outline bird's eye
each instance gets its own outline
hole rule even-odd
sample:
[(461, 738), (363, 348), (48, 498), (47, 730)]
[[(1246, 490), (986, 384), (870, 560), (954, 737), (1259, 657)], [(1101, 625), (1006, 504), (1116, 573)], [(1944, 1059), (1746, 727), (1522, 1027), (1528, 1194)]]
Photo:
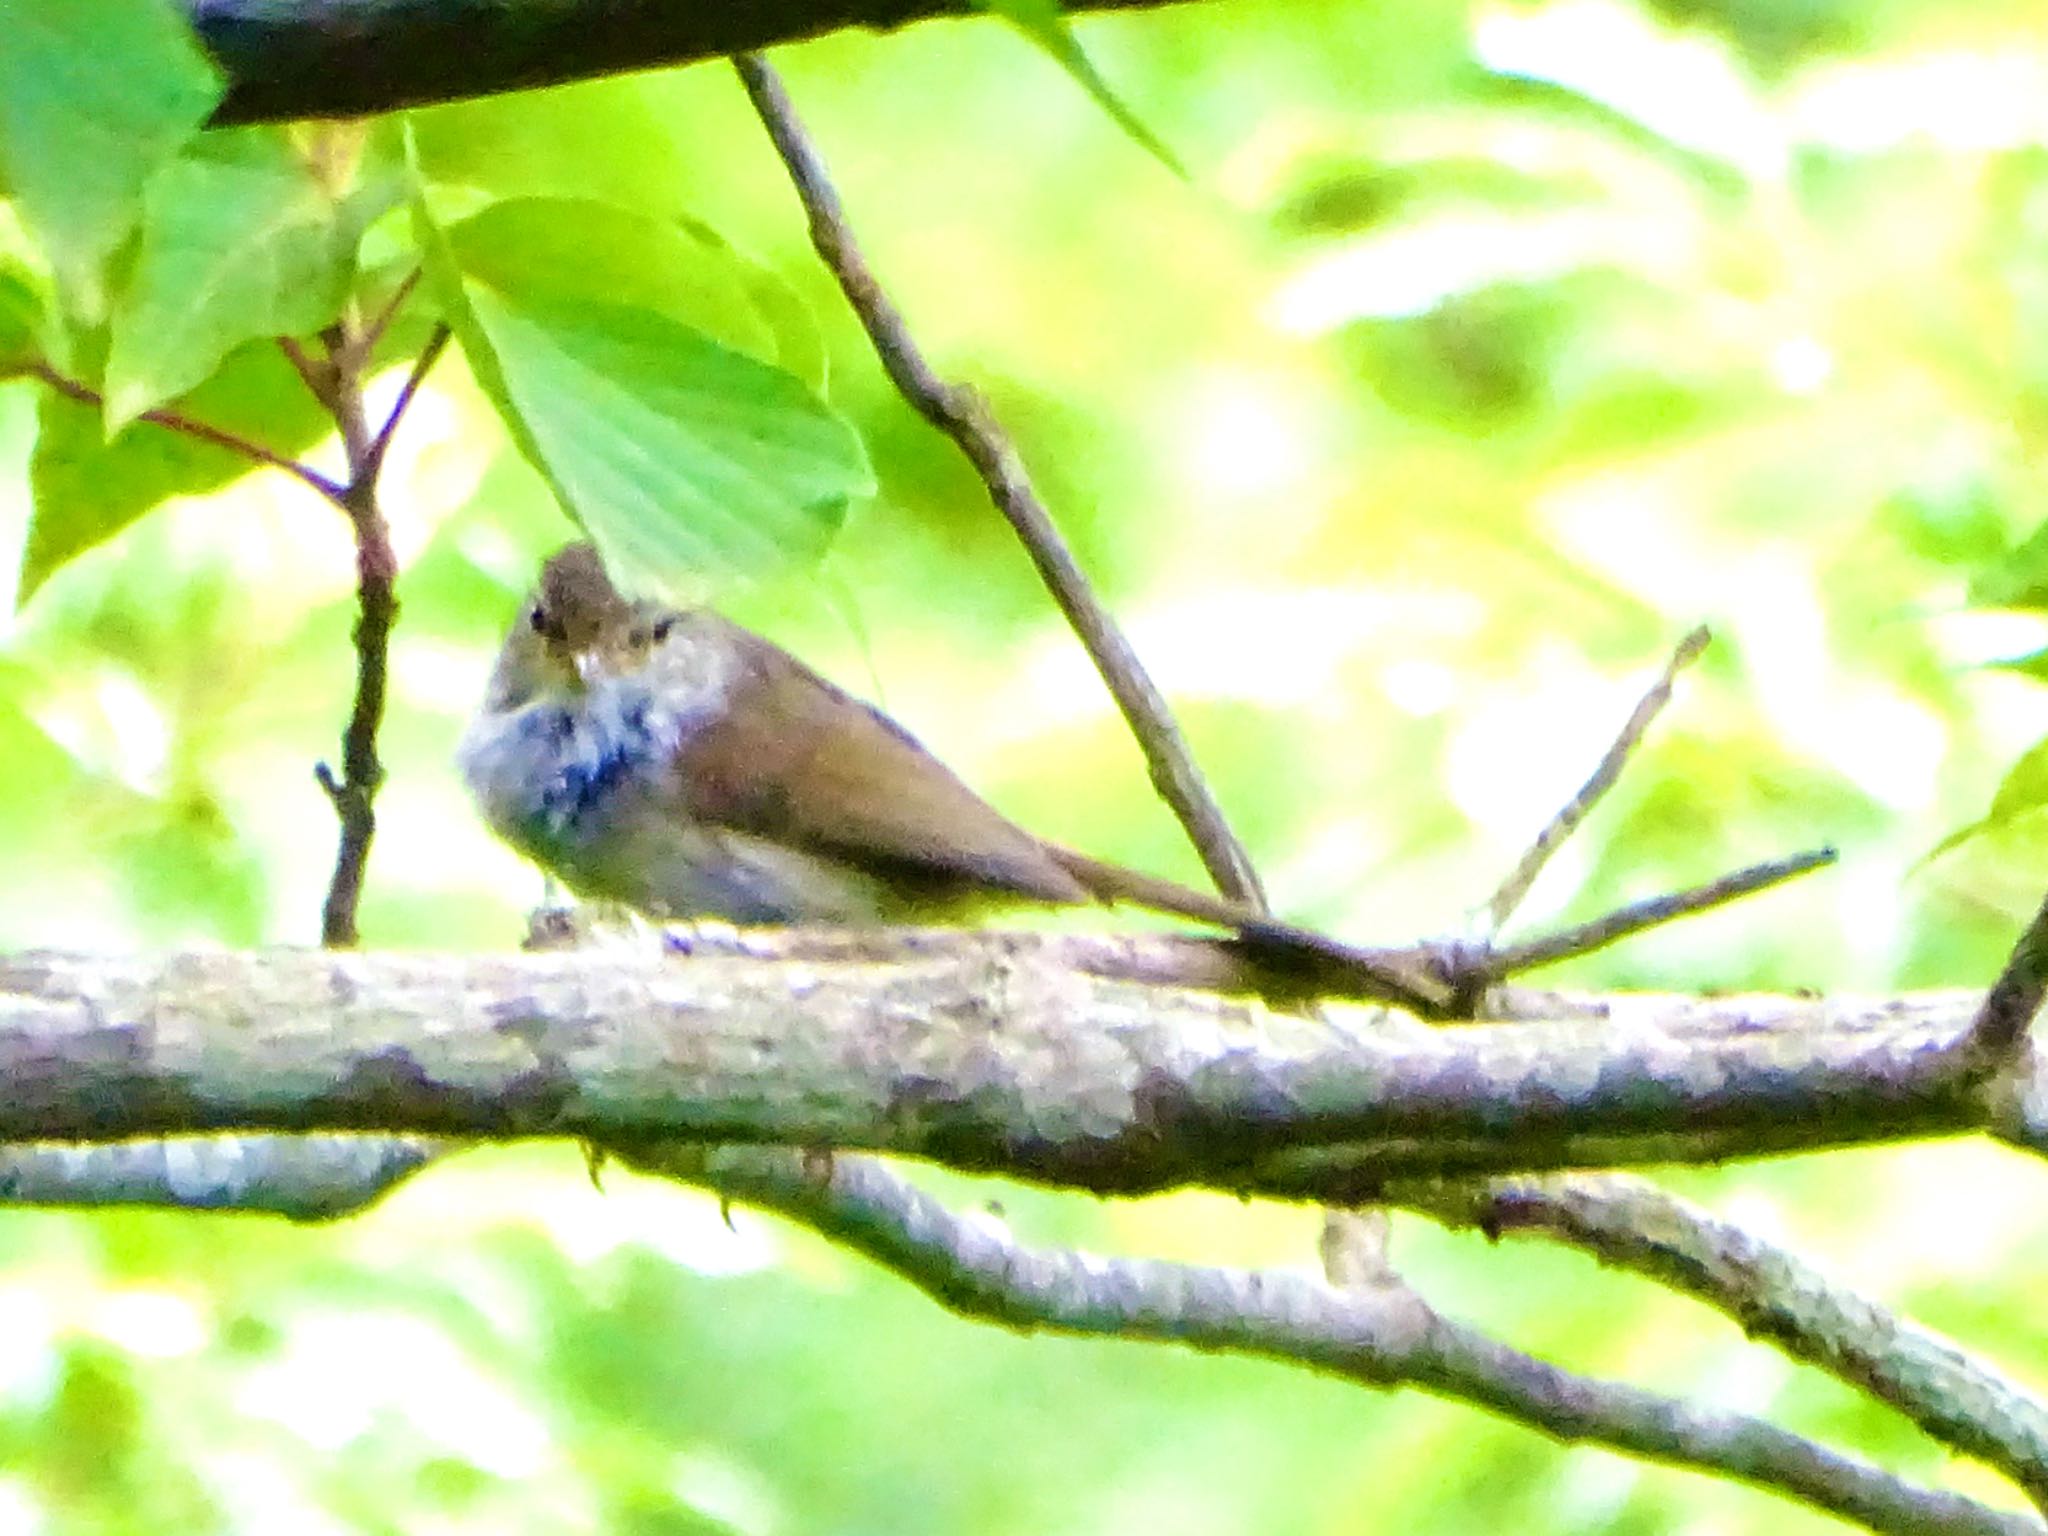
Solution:
[(652, 638), (654, 643), (659, 644), (665, 642), (673, 628), (675, 621), (672, 616), (666, 616), (657, 620), (652, 627)]
[(529, 610), (528, 621), (533, 632), (547, 639), (558, 640), (563, 637), (559, 626), (553, 619), (544, 606), (537, 603)]

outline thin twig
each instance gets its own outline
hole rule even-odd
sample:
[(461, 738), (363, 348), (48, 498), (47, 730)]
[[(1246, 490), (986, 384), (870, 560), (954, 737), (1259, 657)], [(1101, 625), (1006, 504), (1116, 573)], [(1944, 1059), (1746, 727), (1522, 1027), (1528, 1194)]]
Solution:
[(357, 917), (369, 849), (376, 830), (374, 799), (384, 777), (375, 742), (385, 702), (388, 642), (395, 615), (388, 541), (366, 531), (367, 519), (355, 519), (358, 532), (358, 616), (352, 634), (357, 657), (357, 683), (351, 713), (343, 735), (343, 770), (338, 777), (326, 762), (315, 763), (315, 779), (333, 804), (340, 826), (336, 860), (322, 907), (322, 943), (330, 947), (353, 947), (359, 940)]
[(327, 360), (311, 358), (295, 338), (283, 336), (277, 338), (277, 345), (314, 399), (324, 408), (332, 412), (336, 380), (333, 366)]
[(1733, 1318), (1746, 1332), (1898, 1409), (1944, 1445), (1997, 1466), (2041, 1505), (2048, 1496), (2048, 1409), (1993, 1367), (1818, 1272), (1789, 1250), (1712, 1216), (1636, 1177), (1585, 1175), (1529, 1177), (1451, 1184), (1396, 1184), (1387, 1190), (1387, 1200), (1450, 1226), (1474, 1227), (1492, 1238), (1530, 1232), (1575, 1246), (1605, 1263), (1693, 1296)]
[(1834, 863), (1839, 855), (1833, 847), (1824, 847), (1748, 866), (1701, 885), (1625, 905), (1597, 919), (1520, 944), (1479, 954), (1473, 962), (1483, 971), (1487, 984), (1517, 973), (1596, 951), (1644, 930), (1726, 904)]
[(663, 1146), (617, 1149), (634, 1164), (791, 1217), (877, 1261), (959, 1313), (1019, 1329), (1170, 1342), (1279, 1360), (1378, 1389), (1410, 1387), (1480, 1407), (1566, 1443), (1582, 1443), (1745, 1482), (1884, 1532), (2041, 1533), (2040, 1522), (1943, 1490), (1915, 1487), (1875, 1466), (1747, 1415), (1697, 1406), (1621, 1383), (1577, 1375), (1519, 1351), (1435, 1312), (1413, 1290), (1394, 1282), (1342, 1290), (1299, 1276), (1025, 1247), (991, 1222), (965, 1220), (873, 1159), (841, 1156), (826, 1164), (782, 1149)]
[(387, 690), (388, 644), (395, 617), (395, 564), (384, 523), (373, 496), (364, 496), (348, 509), (357, 536), (358, 614), (352, 633), (357, 659), (356, 687), (350, 717), (343, 733), (342, 772), (338, 777), (325, 762), (315, 764), (316, 779), (334, 806), (340, 826), (335, 864), (322, 908), (322, 944), (331, 947), (351, 947), (359, 941), (357, 916), (369, 850), (376, 828), (374, 801), (384, 775), (376, 746)]
[(2016, 942), (1999, 976), (1988, 992), (1973, 1023), (1965, 1048), (1990, 1064), (2000, 1063), (2019, 1046), (2048, 994), (2048, 898), (2043, 903)]
[(450, 340), (451, 332), (447, 323), (439, 323), (434, 329), (418, 357), (384, 423), (369, 447), (367, 457), (367, 474), (373, 478), (379, 475), (396, 429), (421, 385)]
[[(330, 501), (340, 504), (345, 488), (306, 465), (270, 450), (259, 443), (170, 409), (151, 409), (138, 414), (136, 420), (198, 440), (253, 462), (287, 472)], [(43, 361), (27, 364), (20, 372), (37, 379), (64, 396), (86, 407), (101, 408), (105, 402), (99, 392), (62, 374)]]
[(369, 321), (356, 341), (362, 359), (368, 359), (422, 279), (423, 269), (415, 266), (401, 281), (375, 316)]
[(1615, 783), (1655, 718), (1669, 702), (1677, 673), (1697, 658), (1711, 638), (1708, 628), (1700, 625), (1682, 639), (1657, 680), (1639, 701), (1590, 777), (1545, 826), (1514, 869), (1483, 908), (1488, 941), (1497, 936), (1519, 906), (1553, 854), (1565, 842)]
[(1092, 589), (1035, 490), (1018, 455), (975, 392), (939, 378), (867, 264), (828, 174), (774, 70), (757, 54), (737, 54), (732, 61), (804, 205), (813, 246), (838, 281), (896, 388), (919, 414), (954, 441), (978, 472), (992, 500), (1020, 538), (1052, 596), (1094, 662), (1144, 753), (1153, 785), (1186, 830), (1219, 890), (1258, 912), (1267, 910), (1263, 889), (1246, 851), (1228, 826), (1160, 692)]

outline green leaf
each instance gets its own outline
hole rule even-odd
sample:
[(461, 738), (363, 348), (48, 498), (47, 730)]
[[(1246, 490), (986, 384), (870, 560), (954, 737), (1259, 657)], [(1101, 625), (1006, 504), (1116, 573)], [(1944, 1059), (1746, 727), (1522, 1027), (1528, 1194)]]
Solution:
[(36, 288), (25, 274), (0, 267), (0, 377), (36, 359), (39, 353), (37, 338), (44, 316), (43, 301)]
[(648, 572), (703, 571), (757, 577), (817, 559), (838, 531), (851, 498), (873, 493), (873, 480), (856, 433), (792, 375), (723, 346), (659, 312), (622, 305), (518, 300), (480, 284), (466, 289), (473, 329), (464, 346), (487, 346), (494, 367), (480, 370), (531, 457), (573, 515), (612, 553)]
[(829, 374), (829, 356), (813, 309), (794, 286), (781, 274), (726, 243), (711, 230), (691, 226), (698, 239), (725, 253), (754, 310), (772, 336), (772, 350), (765, 356), (821, 394), (826, 392)]
[(144, 411), (196, 386), (235, 348), (255, 338), (310, 335), (333, 321), (346, 297), (361, 229), (377, 208), (377, 190), (337, 201), (279, 129), (258, 129), (227, 136), (163, 169), (147, 190), (141, 243), (132, 272), (114, 307), (105, 389), (107, 428), (114, 431)]
[(615, 79), (418, 109), (406, 115), (420, 173), (428, 185), (472, 187), (499, 197), (554, 197), (602, 201), (646, 216), (681, 215), (691, 179), (691, 164), (679, 150), (670, 123), (649, 104), (642, 81)]
[(104, 265), (138, 221), (144, 183), (201, 126), (220, 95), (221, 79), (180, 16), (166, 0), (0, 0), (0, 170), (14, 190), (24, 217), (41, 239), (72, 308), (95, 321), (105, 310)]
[[(572, 516), (615, 556), (649, 577), (672, 577), (680, 571), (759, 577), (816, 560), (837, 532), (852, 497), (873, 494), (874, 480), (854, 429), (792, 374), (725, 345), (687, 321), (695, 303), (673, 287), (694, 265), (673, 241), (688, 238), (666, 222), (608, 214), (590, 225), (599, 233), (586, 263), (560, 244), (565, 220), (592, 220), (594, 206), (542, 199), (488, 210), (451, 232), (440, 229), (421, 194), (414, 199), (416, 230), (430, 286), (449, 315), (477, 380), (496, 403), (516, 441)], [(533, 250), (510, 248), (514, 233), (533, 236)]]
[(265, 884), (261, 865), (222, 807), (197, 785), (187, 785), (160, 799), (135, 808), (125, 832), (110, 850), (123, 869), (122, 889), (130, 906), (158, 928), (186, 940), (248, 945), (261, 939), (265, 906)]
[(725, 249), (702, 239), (680, 223), (621, 210), (605, 203), (581, 199), (535, 198), (501, 201), (447, 229), (451, 256), (468, 279), (506, 293), (553, 302), (596, 302), (646, 308), (765, 361), (777, 361), (778, 335), (765, 323), (754, 302), (748, 274)]
[(2043, 523), (2015, 548), (1997, 558), (1972, 576), (1967, 597), (1973, 606), (2036, 611), (2048, 606), (2048, 523)]
[(2048, 738), (2042, 739), (2021, 756), (2001, 782), (1986, 816), (1946, 836), (1914, 864), (1916, 869), (1925, 866), (1972, 839), (2002, 833), (2048, 805)]
[[(246, 457), (153, 423), (135, 422), (109, 441), (99, 410), (47, 389), (38, 403), (39, 430), (30, 468), (34, 503), (24, 552), (17, 602), (24, 605), (43, 582), (72, 559), (109, 539), (168, 497), (212, 491), (252, 469)], [(274, 346), (256, 343), (233, 354), (203, 385), (176, 403), (180, 413), (284, 454), (316, 441), (331, 425)]]
[(2014, 498), (1992, 475), (1972, 467), (1960, 473), (1911, 482), (1889, 496), (1878, 508), (1877, 529), (1897, 541), (1913, 557), (1931, 564), (1971, 568), (1970, 601), (1983, 606), (2007, 606), (2007, 599), (2033, 590), (2035, 605), (2048, 593), (2039, 589), (2043, 551), (2036, 547), (2017, 567), (2012, 562), (2022, 551), (2007, 551), (2008, 503)]
[(975, 0), (976, 5), (1010, 22), (1044, 50), (1062, 69), (1066, 71), (1133, 141), (1182, 179), (1187, 179), (1187, 171), (1171, 151), (1114, 92), (1075, 38), (1059, 0)]

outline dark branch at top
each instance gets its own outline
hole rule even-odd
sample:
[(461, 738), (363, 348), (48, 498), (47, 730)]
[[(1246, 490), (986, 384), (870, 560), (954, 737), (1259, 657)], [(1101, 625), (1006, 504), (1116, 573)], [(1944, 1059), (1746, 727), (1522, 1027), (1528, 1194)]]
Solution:
[[(215, 122), (225, 125), (314, 117), (366, 115), (439, 101), (524, 89), (768, 48), (849, 27), (888, 29), (937, 16), (974, 14), (973, 7), (950, 0), (761, 0), (706, 4), (677, 0), (253, 0), (183, 0), (194, 27), (231, 82)], [(1147, 8), (1169, 0), (1072, 0), (1071, 9)]]

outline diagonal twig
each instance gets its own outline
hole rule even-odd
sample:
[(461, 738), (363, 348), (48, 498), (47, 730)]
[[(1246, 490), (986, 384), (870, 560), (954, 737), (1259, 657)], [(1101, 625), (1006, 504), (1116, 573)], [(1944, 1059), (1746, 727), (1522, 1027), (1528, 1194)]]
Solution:
[(364, 359), (375, 349), (422, 279), (424, 268), (415, 266), (398, 284), (382, 306), (363, 328), (357, 339), (357, 344)]
[(1486, 1409), (1566, 1443), (1584, 1443), (1749, 1483), (1884, 1532), (1992, 1532), (2040, 1536), (2040, 1522), (1950, 1492), (1913, 1486), (1875, 1466), (1747, 1415), (1697, 1406), (1628, 1385), (1574, 1374), (1500, 1343), (1434, 1311), (1414, 1291), (1395, 1282), (1340, 1290), (1304, 1277), (1025, 1247), (991, 1223), (964, 1219), (872, 1158), (840, 1157), (825, 1163), (788, 1149), (660, 1145), (619, 1150), (633, 1165), (789, 1216), (881, 1263), (957, 1312), (1020, 1329), (1155, 1340), (1282, 1360), (1378, 1389), (1410, 1387)]
[[(425, 379), (451, 338), (451, 328), (444, 322), (437, 325), (417, 358), (386, 419), (368, 448), (365, 457), (365, 472), (373, 478), (380, 474), (391, 443), (401, 420)], [(363, 350), (366, 357), (369, 350), (367, 346)]]
[(2000, 1063), (2019, 1046), (2048, 994), (2048, 897), (2015, 943), (2005, 964), (1977, 1012), (1966, 1042), (1966, 1050), (1983, 1058), (1988, 1066)]
[[(294, 477), (330, 501), (339, 504), (345, 488), (309, 466), (278, 453), (254, 441), (170, 409), (157, 408), (139, 413), (136, 420), (204, 442), (257, 464), (278, 469)], [(19, 371), (79, 404), (99, 409), (105, 403), (100, 393), (39, 361), (27, 365)]]
[(1195, 762), (1167, 704), (1130, 645), (1096, 596), (1032, 484), (1017, 452), (975, 392), (939, 377), (865, 260), (821, 158), (811, 143), (776, 72), (757, 54), (737, 54), (732, 62), (804, 205), (812, 244), (838, 282), (898, 391), (923, 418), (954, 441), (980, 475), (992, 500), (1021, 540), (1053, 597), (1095, 664), (1141, 748), (1155, 789), (1183, 825), (1219, 890), (1257, 911), (1267, 910), (1262, 884)]
[(1838, 852), (1830, 846), (1744, 867), (1697, 886), (1627, 904), (1596, 919), (1517, 945), (1481, 952), (1473, 962), (1487, 985), (1514, 974), (1596, 951), (1647, 929), (1693, 915), (1770, 888), (1838, 861)]
[(329, 359), (312, 357), (298, 339), (288, 336), (277, 337), (278, 349), (297, 374), (310, 395), (324, 408), (332, 412), (337, 379), (335, 371)]
[(1900, 1410), (1936, 1440), (1997, 1467), (2022, 1487), (2038, 1506), (2048, 1502), (2048, 1409), (1989, 1365), (1816, 1271), (1794, 1254), (1632, 1176), (1525, 1176), (1468, 1183), (1397, 1183), (1386, 1190), (1386, 1200), (1453, 1227), (1475, 1227), (1491, 1238), (1517, 1233), (1541, 1235), (1587, 1251), (1604, 1264), (1637, 1273), (1702, 1301), (1733, 1318), (1746, 1332)]
[(1682, 638), (1656, 682), (1641, 698), (1589, 778), (1545, 826), (1514, 869), (1483, 907), (1488, 941), (1497, 936), (1519, 906), (1549, 860), (1615, 783), (1649, 728), (1670, 699), (1676, 675), (1698, 657), (1711, 638), (1709, 629), (1701, 625)]

